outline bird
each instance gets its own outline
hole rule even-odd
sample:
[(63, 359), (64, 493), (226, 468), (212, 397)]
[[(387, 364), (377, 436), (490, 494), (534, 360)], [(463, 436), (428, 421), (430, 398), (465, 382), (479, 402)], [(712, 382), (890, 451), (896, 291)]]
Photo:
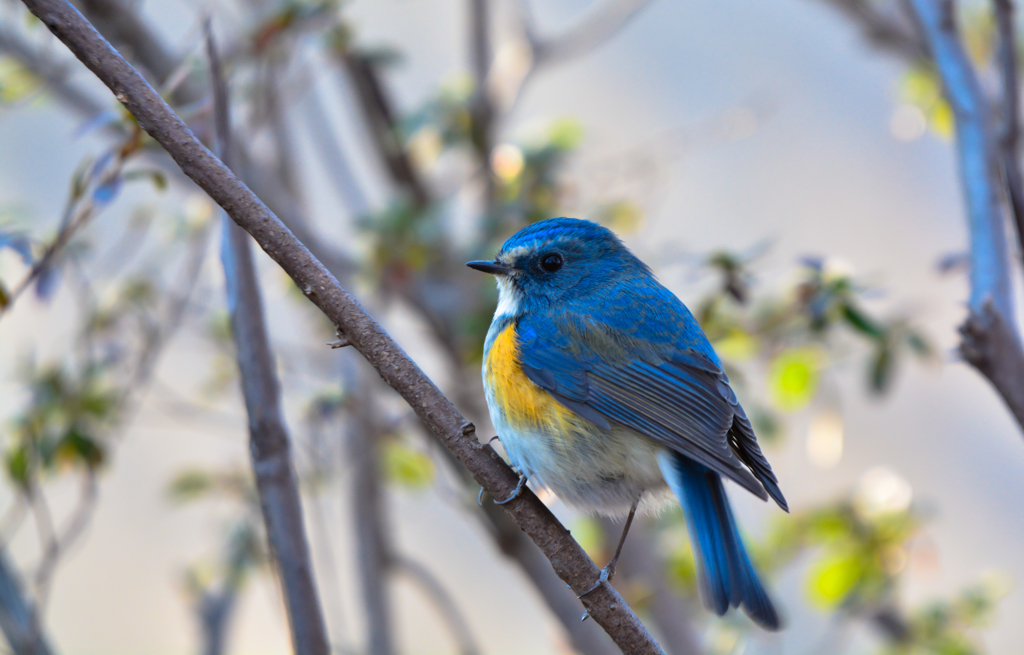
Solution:
[(656, 512), (675, 497), (682, 506), (696, 560), (700, 593), (706, 607), (720, 616), (733, 607), (740, 607), (755, 623), (768, 630), (780, 629), (780, 616), (759, 578), (741, 540), (723, 483), (726, 478), (765, 501), (771, 498), (785, 511), (789, 511), (775, 474), (760, 448), (753, 429), (708, 338), (690, 311), (611, 230), (587, 220), (554, 217), (528, 225), (506, 240), (493, 261), (469, 261), (466, 266), (496, 276), (499, 300), (484, 343), (482, 374), (489, 415), (510, 462), (520, 475), (520, 484), (505, 503), (520, 493), (524, 481), (549, 490), (569, 506), (588, 512), (627, 519), (616, 552), (589, 593), (611, 578), (635, 512)]

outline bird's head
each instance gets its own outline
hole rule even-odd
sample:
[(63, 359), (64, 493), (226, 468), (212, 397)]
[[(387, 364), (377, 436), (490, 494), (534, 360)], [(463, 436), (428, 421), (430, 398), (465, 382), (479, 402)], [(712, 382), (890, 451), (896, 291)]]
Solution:
[(610, 285), (625, 281), (632, 277), (651, 275), (647, 266), (634, 256), (610, 230), (589, 221), (567, 218), (554, 218), (535, 223), (521, 230), (507, 240), (493, 261), (474, 261), (466, 263), (470, 267), (496, 276), (499, 289), (499, 305), (496, 315), (518, 315), (535, 308), (556, 307), (600, 291)]

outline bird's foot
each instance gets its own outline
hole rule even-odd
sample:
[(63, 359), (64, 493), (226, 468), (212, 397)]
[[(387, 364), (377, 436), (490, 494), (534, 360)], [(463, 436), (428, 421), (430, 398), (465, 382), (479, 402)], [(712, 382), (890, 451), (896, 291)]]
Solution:
[[(605, 582), (610, 582), (615, 572), (615, 562), (611, 562), (601, 570), (598, 580), (590, 589), (577, 596), (578, 599), (581, 599), (594, 591)], [(586, 612), (585, 614), (582, 620), (586, 619)]]
[(519, 472), (519, 479), (517, 485), (508, 498), (501, 501), (494, 500), (495, 504), (499, 505), (503, 505), (511, 501), (520, 495), (527, 480), (527, 476), (521, 472)]

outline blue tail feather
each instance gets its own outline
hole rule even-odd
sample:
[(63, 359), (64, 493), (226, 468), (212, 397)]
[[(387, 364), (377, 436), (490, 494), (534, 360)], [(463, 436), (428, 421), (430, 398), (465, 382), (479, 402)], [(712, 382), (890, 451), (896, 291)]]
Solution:
[(766, 629), (775, 630), (780, 629), (780, 619), (769, 597), (759, 580), (742, 543), (720, 476), (703, 465), (676, 453), (662, 455), (661, 468), (669, 486), (683, 505), (696, 558), (701, 594), (706, 606), (720, 616), (730, 608), (742, 606), (751, 619)]

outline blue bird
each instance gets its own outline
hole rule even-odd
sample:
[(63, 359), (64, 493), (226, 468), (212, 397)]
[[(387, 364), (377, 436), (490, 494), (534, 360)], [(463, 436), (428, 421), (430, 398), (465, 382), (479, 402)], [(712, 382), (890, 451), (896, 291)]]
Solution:
[(570, 506), (611, 516), (628, 516), (616, 553), (597, 584), (610, 579), (635, 511), (656, 511), (673, 493), (683, 506), (697, 561), (700, 588), (705, 605), (719, 615), (740, 605), (759, 626), (778, 630), (781, 622), (745, 551), (722, 482), (723, 475), (764, 500), (771, 498), (788, 512), (782, 492), (714, 350), (693, 315), (610, 230), (585, 220), (558, 218), (531, 224), (507, 240), (494, 261), (472, 261), (467, 266), (496, 276), (500, 299), (484, 345), (483, 378), (489, 414), (512, 464), (532, 483), (549, 489)]

